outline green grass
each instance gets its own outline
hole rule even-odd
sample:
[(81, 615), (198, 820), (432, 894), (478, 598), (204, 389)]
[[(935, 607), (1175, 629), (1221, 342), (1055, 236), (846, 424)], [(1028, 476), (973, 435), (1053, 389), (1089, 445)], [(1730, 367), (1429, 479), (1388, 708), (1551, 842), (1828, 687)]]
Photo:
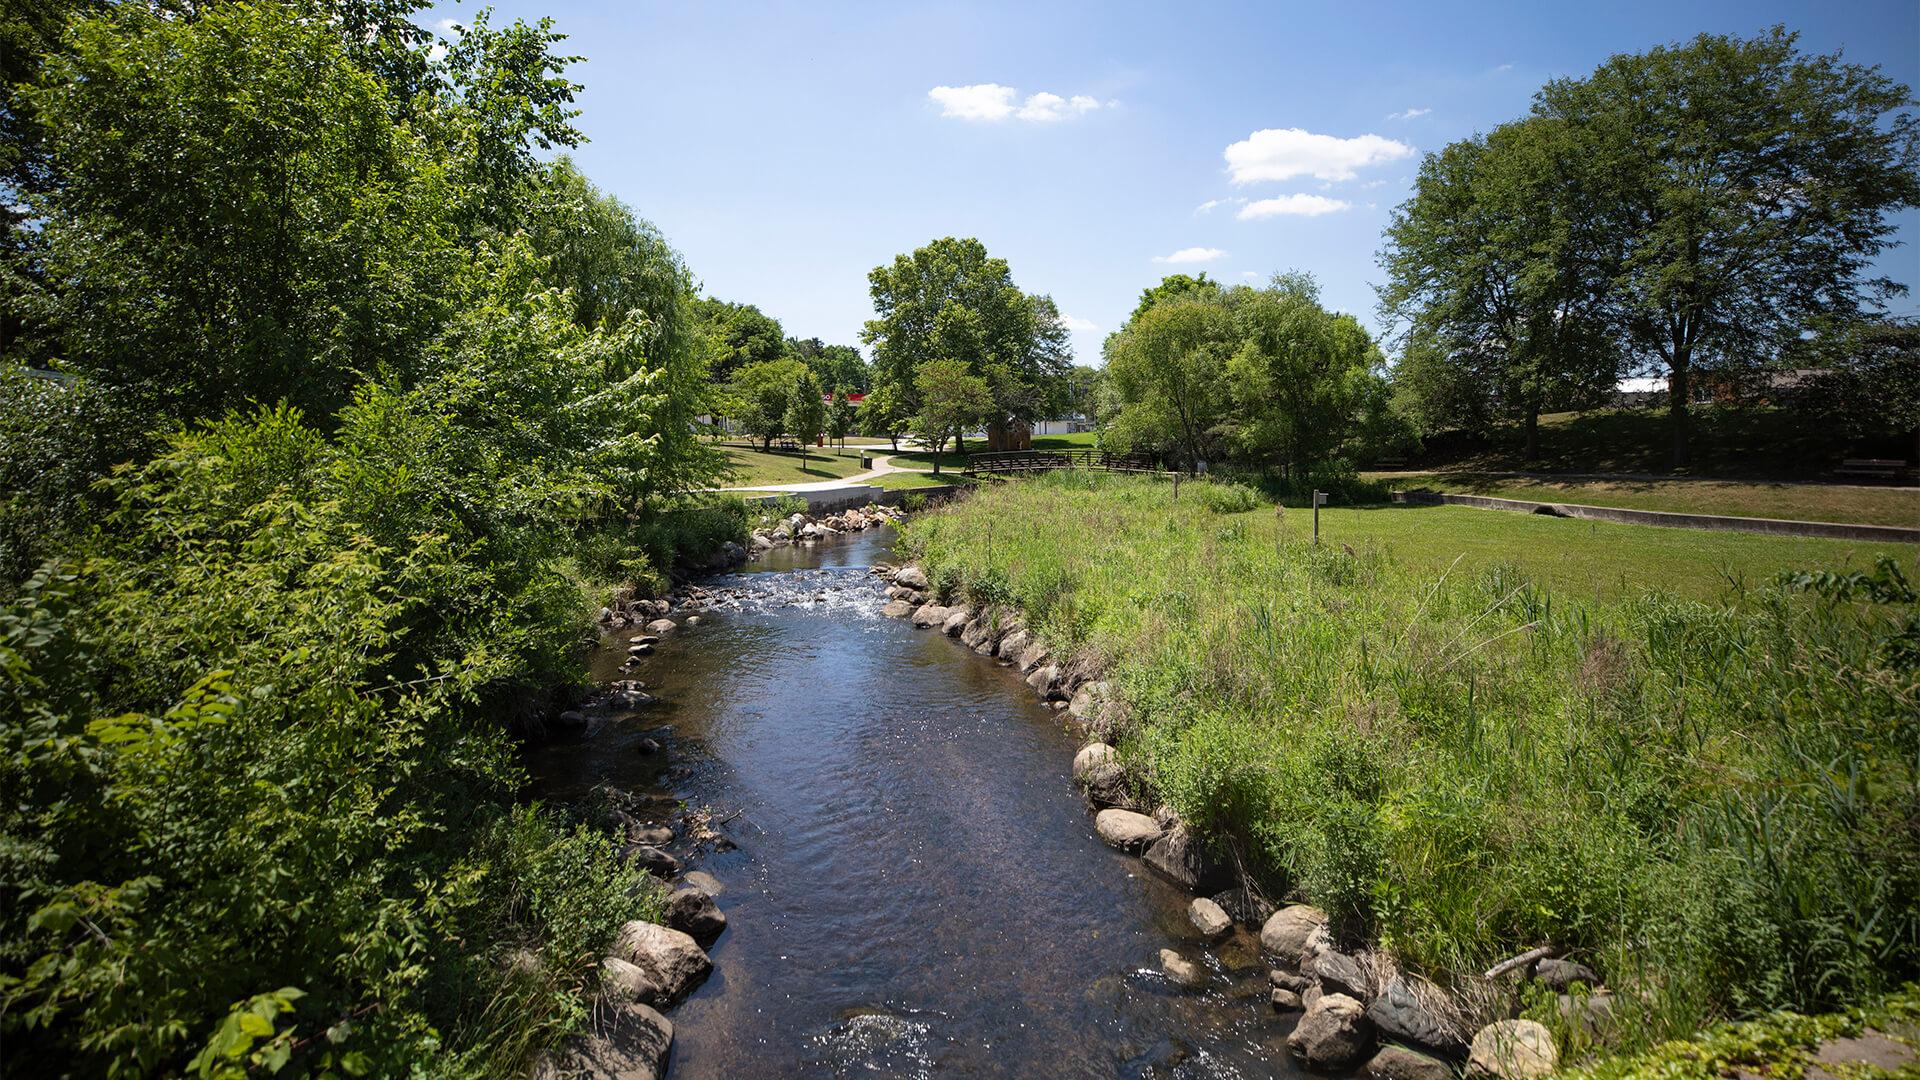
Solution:
[(1098, 432), (1080, 432), (1062, 435), (1034, 436), (1031, 441), (1032, 448), (1037, 450), (1079, 448), (1092, 448), (1098, 444)]
[[(1170, 502), (1170, 485), (1146, 480), (1062, 473), (993, 487), (908, 521), (906, 542), (945, 599), (1017, 608), (1058, 657), (1102, 670), (1121, 706), (1103, 719), (1144, 799), (1168, 804), (1271, 896), (1312, 901), (1332, 913), (1343, 941), (1452, 986), (1470, 1019), (1508, 1014), (1475, 971), (1544, 941), (1593, 966), (1618, 993), (1606, 1050), (1633, 1052), (1721, 1020), (1785, 1007), (1818, 1012), (1892, 991), (1920, 970), (1920, 835), (1910, 825), (1920, 790), (1920, 675), (1913, 660), (1920, 627), (1906, 579), (1879, 569), (1875, 588), (1908, 601), (1872, 604), (1758, 582), (1778, 566), (1860, 564), (1871, 549), (1557, 520), (1452, 508), (1324, 511), (1322, 546), (1302, 539), (1309, 513), (1215, 512), (1204, 497)], [(1708, 595), (1719, 556), (1748, 575), (1751, 587), (1707, 602), (1672, 593)]]
[[(1588, 472), (1666, 474), (1671, 472), (1671, 430), (1665, 409), (1632, 408), (1544, 415), (1540, 421), (1541, 460), (1528, 463), (1521, 454), (1523, 443), (1518, 425), (1502, 426), (1481, 444), (1469, 444), (1445, 435), (1429, 440), (1428, 452), (1414, 462), (1416, 468), (1492, 472)], [(1767, 479), (1825, 479), (1844, 459), (1860, 457), (1907, 458), (1912, 452), (1911, 436), (1856, 443), (1837, 435), (1833, 425), (1814, 417), (1770, 407), (1701, 406), (1693, 412), (1691, 475)]]
[(971, 486), (976, 482), (956, 473), (943, 473), (937, 476), (931, 473), (909, 472), (896, 472), (881, 475), (872, 482), (887, 490), (916, 489)]
[(1418, 488), (1506, 498), (1676, 512), (1920, 527), (1920, 491), (1887, 487), (1682, 478), (1626, 480), (1530, 478), (1467, 472), (1425, 473), (1378, 472), (1362, 474), (1403, 490)]
[(845, 477), (862, 472), (859, 448), (815, 448), (809, 451), (804, 462), (799, 451), (772, 450), (763, 452), (757, 445), (751, 447), (730, 443), (722, 446), (732, 471), (729, 486), (743, 487), (760, 484), (779, 484), (818, 481)]

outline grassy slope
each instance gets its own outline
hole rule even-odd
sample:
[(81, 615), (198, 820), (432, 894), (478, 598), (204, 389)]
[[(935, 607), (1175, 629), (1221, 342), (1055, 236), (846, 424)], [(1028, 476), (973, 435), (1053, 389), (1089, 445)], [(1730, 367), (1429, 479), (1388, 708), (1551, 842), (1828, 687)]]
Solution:
[[(1383, 506), (1358, 508), (1322, 508), (1321, 536), (1328, 544), (1383, 545), (1415, 566), (1442, 569), (1458, 556), (1470, 571), (1512, 562), (1542, 584), (1570, 596), (1608, 599), (1651, 588), (1694, 598), (1718, 597), (1736, 580), (1757, 587), (1778, 572), (1817, 566), (1832, 569), (1868, 569), (1880, 555), (1890, 555), (1912, 570), (1920, 548), (1910, 544), (1878, 544), (1614, 524), (1451, 506)], [(1302, 540), (1311, 536), (1311, 510), (1287, 509), (1284, 524), (1288, 536)], [(1270, 531), (1272, 510), (1246, 515)]]
[[(1217, 844), (1233, 847), (1267, 892), (1304, 898), (1332, 910), (1348, 935), (1444, 982), (1545, 940), (1594, 965), (1619, 993), (1612, 1049), (1638, 1049), (1720, 1017), (1785, 1006), (1811, 1010), (1883, 992), (1920, 967), (1911, 932), (1920, 922), (1920, 840), (1908, 826), (1920, 757), (1920, 675), (1887, 666), (1894, 611), (1816, 602), (1800, 594), (1750, 595), (1737, 608), (1638, 594), (1611, 603), (1540, 591), (1512, 570), (1443, 566), (1449, 550), (1479, 534), (1489, 549), (1550, 573), (1590, 526), (1468, 510), (1332, 511), (1323, 522), (1336, 537), (1365, 527), (1421, 549), (1396, 559), (1376, 544), (1310, 546), (1298, 539), (1307, 515), (1289, 510), (1281, 537), (1271, 510), (1220, 515), (1153, 482), (1059, 475), (993, 487), (909, 523), (907, 542), (948, 597), (1017, 606), (1054, 649), (1100, 665), (1127, 710), (1118, 745), (1134, 774)], [(1592, 531), (1591, 555), (1664, 581), (1690, 579), (1665, 565), (1691, 533), (1622, 527)], [(1745, 564), (1785, 564), (1812, 549), (1756, 537)]]
[(732, 443), (722, 446), (733, 472), (729, 485), (779, 484), (825, 480), (849, 476), (861, 472), (858, 448), (816, 448), (807, 455), (804, 467), (800, 452), (775, 449), (771, 452)]
[(1892, 525), (1920, 526), (1920, 491), (1887, 487), (1681, 478), (1634, 480), (1597, 480), (1530, 478), (1467, 472), (1421, 473), (1377, 472), (1362, 474), (1398, 489), (1428, 488), (1433, 490), (1508, 498), (1678, 512)]
[[(1671, 472), (1671, 435), (1665, 410), (1638, 408), (1555, 414), (1541, 417), (1541, 460), (1529, 463), (1522, 457), (1520, 431), (1514, 425), (1497, 430), (1482, 446), (1451, 444), (1446, 436), (1430, 440), (1428, 452), (1414, 463), (1416, 467), (1466, 471), (1577, 472), (1664, 474)], [(1694, 410), (1691, 475), (1775, 479), (1825, 479), (1843, 459), (1853, 457), (1907, 457), (1911, 451), (1910, 440), (1890, 439), (1883, 443), (1854, 445), (1837, 436), (1830, 423), (1772, 408), (1707, 407)]]
[(954, 473), (943, 473), (937, 476), (929, 473), (913, 472), (897, 472), (882, 475), (873, 482), (887, 490), (931, 488), (940, 488), (973, 485), (975, 481)]

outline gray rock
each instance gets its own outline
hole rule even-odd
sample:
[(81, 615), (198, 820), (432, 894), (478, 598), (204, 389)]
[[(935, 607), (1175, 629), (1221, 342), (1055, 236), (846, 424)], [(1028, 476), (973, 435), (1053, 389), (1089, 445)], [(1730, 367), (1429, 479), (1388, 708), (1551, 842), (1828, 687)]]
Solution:
[(647, 872), (661, 878), (670, 878), (678, 874), (680, 867), (678, 860), (668, 853), (655, 846), (644, 844), (629, 844), (624, 848), (622, 853), (628, 860)]
[(1227, 868), (1207, 855), (1199, 842), (1183, 823), (1177, 823), (1148, 847), (1143, 859), (1147, 866), (1191, 892), (1204, 894), (1219, 890), (1231, 879)]
[(915, 607), (909, 602), (905, 600), (891, 600), (880, 610), (883, 616), (891, 618), (909, 618), (915, 614)]
[(1911, 1076), (1920, 1057), (1910, 1045), (1873, 1028), (1866, 1028), (1857, 1036), (1829, 1038), (1818, 1045), (1814, 1055), (1814, 1063), (1806, 1070), (1806, 1080), (1836, 1080), (1835, 1068), (1843, 1075), (1859, 1076), (1867, 1072), (1862, 1067), (1900, 1076)]
[(1590, 987), (1600, 986), (1600, 980), (1596, 973), (1583, 964), (1563, 959), (1547, 958), (1537, 962), (1533, 969), (1533, 978), (1554, 992), (1565, 992), (1576, 983), (1582, 983)]
[(1292, 990), (1280, 987), (1273, 987), (1270, 991), (1269, 998), (1271, 1006), (1276, 1012), (1293, 1012), (1302, 1011), (1304, 1007), (1300, 995)]
[(627, 838), (631, 843), (657, 847), (671, 842), (675, 836), (673, 830), (668, 826), (656, 824), (634, 824), (627, 827)]
[(568, 1039), (558, 1051), (542, 1052), (531, 1071), (531, 1080), (660, 1080), (666, 1075), (674, 1033), (672, 1023), (647, 1004), (631, 1001), (596, 1011), (592, 1032)]
[(1231, 933), (1233, 929), (1233, 921), (1219, 905), (1209, 898), (1199, 897), (1191, 901), (1188, 910), (1189, 920), (1207, 941), (1217, 941)]
[(701, 890), (711, 896), (717, 897), (723, 893), (724, 887), (717, 878), (705, 871), (696, 870), (687, 872), (682, 879), (687, 886)]
[(651, 655), (655, 650), (655, 645), (651, 642), (642, 642), (628, 646), (628, 654), (631, 656), (642, 656)]
[(1272, 915), (1263, 926), (1260, 934), (1262, 946), (1266, 952), (1296, 965), (1300, 963), (1312, 936), (1328, 923), (1325, 911), (1309, 905), (1298, 904), (1284, 907)]
[(664, 999), (664, 990), (639, 966), (619, 957), (609, 956), (602, 959), (601, 974), (601, 985), (603, 996), (613, 1001), (630, 1001), (649, 1002)]
[(1326, 1071), (1343, 1071), (1355, 1067), (1367, 1057), (1373, 1043), (1373, 1033), (1360, 1002), (1341, 994), (1324, 994), (1310, 1005), (1287, 1040), (1289, 1049), (1310, 1067)]
[(1030, 633), (1023, 629), (1016, 629), (999, 640), (996, 649), (996, 655), (1002, 659), (1013, 661), (1017, 660), (1020, 654), (1028, 647), (1032, 640)]
[(726, 917), (718, 908), (710, 894), (698, 888), (687, 887), (674, 891), (667, 900), (665, 918), (667, 925), (688, 935), (702, 946), (711, 945), (725, 930), (727, 923)]
[(1558, 1052), (1551, 1032), (1539, 1022), (1523, 1019), (1499, 1020), (1482, 1028), (1474, 1037), (1470, 1047), (1466, 1072), (1470, 1076), (1499, 1078), (1503, 1080), (1538, 1080), (1549, 1075), (1557, 1068)]
[(660, 999), (647, 1002), (658, 1007), (664, 1007), (678, 1001), (707, 978), (712, 968), (711, 961), (690, 935), (680, 931), (636, 919), (623, 925), (616, 939), (615, 955), (639, 968), (659, 989)]
[(949, 612), (940, 629), (949, 637), (959, 637), (972, 618), (971, 612), (963, 607), (948, 608)]
[(1381, 1048), (1367, 1063), (1364, 1073), (1370, 1080), (1453, 1080), (1454, 1069), (1446, 1062), (1405, 1047), (1390, 1045)]
[(670, 619), (660, 618), (648, 623), (645, 628), (648, 633), (663, 637), (677, 630), (677, 624)]
[(924, 571), (916, 566), (909, 566), (898, 571), (894, 576), (893, 583), (916, 589), (924, 590), (930, 588), (930, 583)]
[(1312, 980), (1304, 976), (1277, 968), (1269, 969), (1268, 976), (1270, 985), (1276, 988), (1289, 989), (1297, 994), (1304, 991), (1313, 984)]
[(1142, 809), (1129, 788), (1125, 768), (1115, 761), (1108, 760), (1094, 766), (1082, 779), (1082, 785), (1090, 802), (1102, 807), (1110, 806), (1133, 810)]
[(1456, 1057), (1467, 1048), (1467, 1039), (1445, 1016), (1429, 1007), (1407, 976), (1395, 975), (1368, 1006), (1368, 1016), (1378, 1030), (1387, 1036), (1428, 1048)]
[(1026, 648), (1020, 655), (1017, 665), (1022, 672), (1030, 671), (1045, 662), (1048, 658), (1048, 653), (1044, 645), (1036, 641)]
[(912, 617), (912, 623), (915, 627), (924, 628), (929, 628), (941, 625), (949, 615), (949, 609), (938, 605), (929, 603), (922, 606), (915, 610)]
[(1161, 968), (1171, 981), (1184, 988), (1197, 989), (1205, 985), (1207, 980), (1203, 969), (1198, 965), (1186, 959), (1174, 950), (1162, 948), (1159, 954)]
[(1123, 809), (1106, 809), (1097, 813), (1095, 823), (1096, 831), (1102, 840), (1111, 846), (1135, 853), (1161, 837), (1161, 829), (1151, 816)]
[(1371, 995), (1370, 981), (1356, 958), (1331, 949), (1320, 952), (1307, 966), (1328, 993), (1343, 994), (1365, 1003)]
[(1116, 761), (1117, 753), (1114, 747), (1103, 743), (1090, 743), (1080, 749), (1073, 760), (1072, 773), (1076, 780), (1084, 780), (1095, 766)]
[(1597, 1034), (1611, 1026), (1613, 1018), (1613, 995), (1609, 992), (1588, 993), (1584, 991), (1572, 994), (1564, 993), (1556, 996), (1556, 1008), (1560, 1017), (1570, 1028), (1577, 1027), (1591, 1034)]
[(1033, 670), (1027, 677), (1026, 681), (1035, 691), (1045, 697), (1051, 696), (1057, 692), (1060, 672), (1057, 666), (1049, 664)]

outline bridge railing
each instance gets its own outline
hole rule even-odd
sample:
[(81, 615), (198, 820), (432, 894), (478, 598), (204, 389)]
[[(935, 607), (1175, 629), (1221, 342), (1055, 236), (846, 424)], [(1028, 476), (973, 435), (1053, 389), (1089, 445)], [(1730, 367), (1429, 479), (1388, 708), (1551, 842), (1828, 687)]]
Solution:
[(968, 454), (964, 475), (1015, 475), (1062, 469), (1080, 469), (1115, 472), (1157, 472), (1151, 457), (1139, 454), (1119, 454), (1093, 448), (1067, 448), (1061, 449), (989, 452)]

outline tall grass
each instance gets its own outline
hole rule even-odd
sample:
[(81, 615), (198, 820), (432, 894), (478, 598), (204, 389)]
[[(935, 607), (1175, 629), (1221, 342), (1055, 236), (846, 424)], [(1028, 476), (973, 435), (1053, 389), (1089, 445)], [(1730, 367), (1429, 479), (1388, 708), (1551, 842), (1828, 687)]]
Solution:
[(934, 582), (973, 599), (1018, 603), (1050, 644), (1104, 664), (1128, 715), (1119, 749), (1167, 803), (1240, 861), (1269, 894), (1296, 896), (1329, 909), (1343, 934), (1446, 981), (1533, 945), (1551, 943), (1598, 966), (1637, 1020), (1613, 1030), (1631, 1044), (1692, 1030), (1705, 1020), (1787, 1006), (1811, 1010), (1881, 992), (1920, 971), (1920, 673), (1893, 648), (1912, 606), (1854, 603), (1771, 586), (1731, 607), (1644, 594), (1618, 604), (1569, 603), (1536, 587), (1512, 566), (1483, 572), (1411, 570), (1380, 548), (1315, 547), (1284, 535), (1272, 511), (1219, 513), (1153, 482), (1064, 474), (995, 488), (909, 523), (906, 538)]

